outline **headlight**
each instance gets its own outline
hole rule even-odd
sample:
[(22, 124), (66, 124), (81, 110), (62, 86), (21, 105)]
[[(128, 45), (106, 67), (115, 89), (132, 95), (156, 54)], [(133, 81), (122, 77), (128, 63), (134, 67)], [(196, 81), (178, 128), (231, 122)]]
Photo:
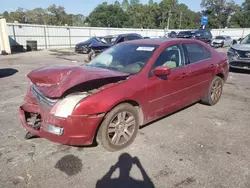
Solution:
[(62, 117), (66, 118), (70, 115), (71, 115), (75, 107), (80, 101), (88, 96), (88, 93), (84, 93), (80, 95), (74, 95), (68, 96), (65, 98), (57, 102), (56, 104), (51, 111), (54, 115), (58, 117)]
[(230, 48), (228, 52), (229, 53), (233, 55), (234, 56), (239, 56), (238, 52), (234, 49), (232, 48)]

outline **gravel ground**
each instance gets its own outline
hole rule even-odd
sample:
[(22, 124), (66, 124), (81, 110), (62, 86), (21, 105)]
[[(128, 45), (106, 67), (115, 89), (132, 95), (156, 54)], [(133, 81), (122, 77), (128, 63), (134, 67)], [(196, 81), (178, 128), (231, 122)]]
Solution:
[(219, 103), (212, 107), (196, 104), (170, 116), (161, 119), (141, 129), (134, 143), (128, 148), (120, 152), (110, 153), (99, 146), (93, 147), (72, 147), (50, 142), (44, 139), (24, 140), (25, 132), (21, 126), (17, 111), (22, 102), (29, 83), (26, 74), (36, 68), (49, 65), (80, 65), (84, 63), (85, 56), (67, 52), (62, 53), (46, 51), (42, 51), (6, 56), (0, 56), (0, 172), (0, 187), (10, 188), (15, 187), (67, 188), (124, 187), (129, 188), (133, 187), (186, 188), (208, 188), (212, 187), (219, 188), (250, 188), (250, 123), (250, 72), (231, 72), (225, 85), (223, 95)]

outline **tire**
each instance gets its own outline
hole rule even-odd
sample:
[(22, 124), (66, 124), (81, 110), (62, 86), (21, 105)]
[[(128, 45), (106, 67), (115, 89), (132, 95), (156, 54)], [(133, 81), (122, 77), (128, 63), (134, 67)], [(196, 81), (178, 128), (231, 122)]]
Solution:
[(224, 42), (221, 43), (221, 48), (225, 47), (224, 46)]
[[(97, 140), (98, 144), (102, 145), (105, 149), (111, 152), (121, 150), (127, 147), (132, 144), (132, 143), (135, 139), (139, 129), (139, 117), (137, 109), (132, 106), (132, 105), (125, 103), (117, 106), (113, 109), (105, 116), (104, 120), (100, 126), (100, 127), (97, 134)], [(126, 121), (121, 121), (123, 119)], [(129, 126), (127, 125), (132, 124)], [(119, 119), (120, 116), (120, 121)], [(125, 122), (127, 121), (128, 123)]]
[(206, 105), (212, 106), (218, 103), (219, 99), (220, 100), (223, 89), (223, 84), (224, 84), (222, 79), (220, 77), (216, 76), (212, 81), (209, 87), (209, 89), (206, 95), (202, 100), (201, 102)]
[(88, 61), (92, 61), (95, 57), (96, 55), (94, 50), (91, 50), (88, 54)]

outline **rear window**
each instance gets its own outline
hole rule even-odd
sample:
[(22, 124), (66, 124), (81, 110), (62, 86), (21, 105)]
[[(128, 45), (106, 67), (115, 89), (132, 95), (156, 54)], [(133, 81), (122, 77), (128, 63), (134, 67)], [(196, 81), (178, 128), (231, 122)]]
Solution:
[(127, 40), (135, 40), (140, 39), (142, 38), (138, 36), (134, 36), (130, 35), (132, 36), (127, 36)]
[(184, 35), (191, 35), (193, 33), (190, 31), (182, 31), (180, 32), (179, 33), (179, 34)]
[(226, 38), (222, 36), (218, 36), (216, 37), (215, 38), (215, 39), (224, 40)]
[(194, 63), (202, 61), (210, 58), (211, 56), (210, 52), (205, 48), (202, 45), (198, 44), (185, 44), (185, 48), (186, 47), (189, 59), (189, 63)]

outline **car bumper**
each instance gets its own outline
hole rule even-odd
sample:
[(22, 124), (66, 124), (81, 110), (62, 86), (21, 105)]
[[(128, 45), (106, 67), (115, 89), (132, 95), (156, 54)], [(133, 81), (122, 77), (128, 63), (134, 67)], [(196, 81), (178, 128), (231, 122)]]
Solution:
[(222, 45), (222, 43), (212, 43), (211, 46), (216, 47), (221, 47)]
[[(40, 137), (45, 138), (51, 141), (63, 144), (76, 146), (79, 145), (90, 145), (92, 144), (98, 127), (103, 117), (91, 116), (84, 116), (86, 115), (78, 116), (70, 116), (66, 118), (59, 118), (49, 113), (44, 112), (40, 109), (39, 105), (29, 104), (27, 103), (19, 108), (19, 115), (23, 126), (27, 131), (32, 133)], [(41, 115), (42, 122), (40, 128), (38, 129), (33, 128), (32, 126), (28, 124), (27, 119), (30, 113), (38, 114)], [(51, 125), (62, 128), (63, 130), (62, 134), (60, 135), (53, 134), (46, 131), (46, 127), (48, 124)]]
[(229, 64), (231, 68), (241, 69), (246, 70), (250, 70), (250, 59), (240, 59), (237, 57), (231, 56), (233, 55), (228, 54)]

